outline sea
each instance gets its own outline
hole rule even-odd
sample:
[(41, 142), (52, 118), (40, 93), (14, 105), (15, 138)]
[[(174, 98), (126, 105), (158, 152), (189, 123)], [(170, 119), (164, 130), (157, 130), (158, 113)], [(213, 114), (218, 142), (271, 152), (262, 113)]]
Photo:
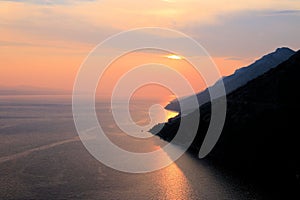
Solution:
[[(218, 169), (209, 163), (198, 159), (194, 154), (184, 153), (179, 159), (168, 166), (152, 172), (142, 173), (129, 173), (110, 168), (95, 158), (85, 147), (78, 136), (74, 123), (72, 112), (72, 101), (70, 96), (64, 95), (13, 95), (9, 96), (0, 96), (0, 199), (7, 200), (35, 199), (80, 200), (136, 199), (193, 200), (231, 200), (262, 199), (260, 193), (250, 185), (228, 173)], [(136, 152), (150, 152), (161, 148), (168, 144), (156, 136), (152, 135), (145, 129), (135, 134), (143, 134), (146, 138), (137, 138), (126, 134), (119, 128), (112, 117), (111, 106), (109, 100), (96, 100), (96, 110), (99, 117), (99, 122), (109, 139), (117, 145), (126, 150)], [(130, 113), (134, 122), (142, 126), (150, 123), (149, 108), (151, 101), (143, 100), (134, 101), (130, 107)], [(167, 111), (151, 117), (156, 119), (155, 123), (166, 121), (175, 114)], [(129, 106), (125, 103), (120, 101), (117, 106)]]

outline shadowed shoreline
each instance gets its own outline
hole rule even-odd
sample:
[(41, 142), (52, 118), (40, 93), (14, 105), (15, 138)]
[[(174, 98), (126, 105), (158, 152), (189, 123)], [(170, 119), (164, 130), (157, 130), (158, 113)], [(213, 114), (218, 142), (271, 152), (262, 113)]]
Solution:
[[(267, 187), (279, 194), (274, 196), (279, 199), (288, 196), (299, 195), (299, 163), (298, 126), (298, 119), (300, 96), (298, 92), (298, 76), (300, 73), (300, 50), (295, 55), (275, 68), (253, 80), (231, 93), (227, 95), (227, 114), (225, 123), (222, 134), (213, 150), (204, 160), (212, 164), (220, 170), (224, 170), (234, 174), (257, 185)], [(200, 121), (197, 135), (189, 149), (193, 154), (197, 156), (207, 131), (210, 121), (211, 107), (211, 103), (207, 103), (200, 107)], [(163, 139), (170, 142), (176, 134), (180, 123), (180, 117), (176, 117), (163, 124), (158, 125), (163, 129), (157, 135)], [(214, 105), (218, 106), (218, 99), (213, 101)], [(185, 118), (189, 117), (189, 115), (182, 117)]]

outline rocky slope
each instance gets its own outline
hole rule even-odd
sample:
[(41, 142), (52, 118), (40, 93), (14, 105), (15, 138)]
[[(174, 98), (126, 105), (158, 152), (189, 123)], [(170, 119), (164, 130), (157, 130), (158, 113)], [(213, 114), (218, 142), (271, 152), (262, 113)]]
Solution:
[[(241, 68), (235, 71), (235, 73), (229, 76), (222, 78), (225, 88), (227, 93), (229, 93), (240, 87), (244, 85), (248, 82), (272, 69), (295, 54), (295, 51), (285, 47), (282, 47), (271, 53), (264, 56), (250, 65), (246, 67)], [(210, 101), (210, 97), (208, 89), (207, 89), (197, 94), (197, 98), (200, 106)], [(166, 109), (175, 111), (180, 112), (180, 108), (179, 104), (177, 100), (173, 100), (173, 101), (169, 103), (166, 107)], [(186, 105), (185, 108), (189, 108), (188, 104), (191, 105), (191, 97), (185, 97), (187, 98), (180, 99), (180, 103)], [(212, 87), (216, 88), (220, 87), (220, 81), (217, 81)]]
[[(300, 150), (299, 141), (299, 131), (300, 95), (299, 91), (300, 57), (300, 50), (291, 57), (291, 58), (241, 87), (227, 95), (227, 112), (225, 124), (220, 138), (213, 150), (206, 158), (207, 159), (223, 167), (229, 168), (233, 170), (241, 171), (243, 175), (250, 175), (255, 174), (266, 180), (270, 178), (274, 179), (276, 183), (297, 185), (299, 188), (299, 154)], [(206, 133), (210, 121), (211, 103), (206, 103), (200, 107), (201, 118), (197, 135), (190, 148), (191, 151), (198, 153)], [(176, 117), (165, 124), (160, 124), (164, 127), (157, 135), (170, 142), (176, 134), (180, 121), (180, 117)], [(218, 99), (213, 101), (218, 105)]]

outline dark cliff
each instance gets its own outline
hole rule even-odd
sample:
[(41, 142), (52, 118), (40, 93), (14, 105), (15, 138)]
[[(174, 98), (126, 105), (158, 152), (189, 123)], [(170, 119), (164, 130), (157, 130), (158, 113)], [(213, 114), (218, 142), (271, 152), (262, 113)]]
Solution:
[[(225, 123), (221, 136), (213, 150), (205, 159), (213, 162), (218, 165), (249, 175), (254, 174), (268, 178), (271, 177), (282, 181), (280, 182), (294, 183), (299, 187), (299, 155), (300, 149), (298, 136), (299, 134), (300, 94), (299, 90), (300, 58), (300, 51), (286, 61), (250, 82), (227, 95), (227, 111)], [(206, 133), (210, 121), (211, 103), (207, 103), (200, 107), (201, 118), (199, 124), (198, 133), (190, 148), (192, 152), (198, 153)], [(180, 122), (180, 117), (176, 117), (165, 124), (163, 128), (157, 135), (170, 142), (174, 137)], [(218, 99), (213, 102), (218, 104)]]
[[(276, 49), (277, 50), (273, 52), (268, 54), (257, 60), (249, 66), (238, 69), (231, 75), (223, 77), (222, 80), (227, 93), (229, 93), (235, 90), (244, 85), (248, 82), (256, 78), (274, 68), (291, 57), (296, 52), (286, 47)], [(207, 89), (197, 94), (197, 98), (200, 106), (210, 101), (210, 95), (208, 89)], [(175, 99), (166, 106), (166, 109), (177, 111), (180, 112), (180, 106), (178, 100)], [(181, 105), (184, 104), (187, 108), (191, 103), (191, 97), (186, 97), (179, 100)], [(210, 88), (216, 88), (220, 87), (220, 81), (218, 81)]]

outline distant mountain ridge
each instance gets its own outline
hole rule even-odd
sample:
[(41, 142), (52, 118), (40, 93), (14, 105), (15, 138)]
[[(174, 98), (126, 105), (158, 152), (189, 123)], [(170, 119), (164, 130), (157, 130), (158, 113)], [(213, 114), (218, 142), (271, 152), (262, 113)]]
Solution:
[[(300, 175), (300, 162), (299, 130), (300, 97), (299, 88), (300, 60), (300, 50), (287, 60), (260, 76), (250, 81), (245, 85), (235, 90), (227, 95), (227, 109), (225, 123), (220, 137), (217, 143), (211, 152), (205, 159), (223, 168), (227, 168), (235, 172), (238, 172), (242, 177), (246, 176), (263, 185), (263, 189), (270, 185), (271, 190), (287, 190), (281, 194), (285, 196), (276, 196), (271, 199), (299, 199)], [(197, 155), (206, 136), (211, 119), (211, 107), (212, 103), (208, 102), (200, 107), (200, 119), (197, 134), (189, 149)], [(166, 124), (159, 124), (150, 131), (167, 141), (172, 142), (177, 133), (182, 118), (193, 120), (193, 112), (184, 116), (180, 115), (171, 119)], [(216, 110), (222, 102), (222, 99), (216, 99), (212, 101)], [(188, 136), (190, 131), (186, 130), (184, 133)], [(158, 127), (161, 131), (154, 132)]]
[(9, 87), (7, 86), (0, 86), (0, 95), (60, 95), (71, 94), (71, 92), (66, 90), (56, 89), (51, 88), (37, 87), (24, 85), (20, 85), (18, 86)]
[[(265, 73), (276, 66), (285, 61), (295, 54), (296, 52), (286, 47), (282, 47), (277, 49), (273, 52), (264, 56), (247, 67), (243, 67), (235, 71), (235, 73), (231, 75), (222, 78), (225, 88), (227, 94), (244, 85), (248, 82), (252, 80)], [(197, 98), (200, 106), (210, 101), (209, 89), (207, 89), (197, 94)], [(180, 112), (180, 108), (179, 103), (177, 99), (175, 99), (168, 104), (165, 108), (169, 110)], [(191, 97), (187, 97), (179, 100), (182, 105), (189, 110), (193, 110), (197, 108), (190, 107), (192, 98)], [(221, 86), (219, 79), (212, 87), (216, 89)]]

